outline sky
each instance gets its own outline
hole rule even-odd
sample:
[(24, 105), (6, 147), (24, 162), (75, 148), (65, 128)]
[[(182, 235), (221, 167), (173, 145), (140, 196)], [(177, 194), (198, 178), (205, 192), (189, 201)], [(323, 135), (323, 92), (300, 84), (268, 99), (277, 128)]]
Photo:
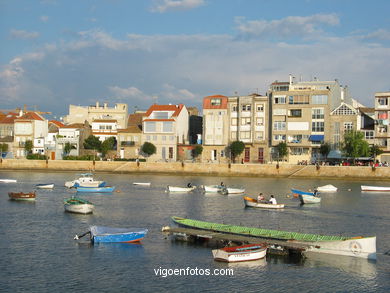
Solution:
[(131, 112), (136, 109), (146, 109), (152, 104), (180, 103), (201, 108), (203, 97), (216, 94), (227, 95), (258, 93), (264, 95), (273, 81), (288, 81), (289, 73), (306, 82), (315, 78), (328, 81), (338, 79), (341, 84), (348, 86), (352, 97), (367, 106), (373, 106), (375, 92), (390, 91), (390, 16), (390, 1), (382, 0), (183, 0), (0, 0), (0, 109), (12, 109), (26, 104), (28, 108), (51, 112), (59, 117), (68, 113), (69, 104), (88, 106), (97, 102), (108, 102), (110, 106), (117, 102), (127, 103)]

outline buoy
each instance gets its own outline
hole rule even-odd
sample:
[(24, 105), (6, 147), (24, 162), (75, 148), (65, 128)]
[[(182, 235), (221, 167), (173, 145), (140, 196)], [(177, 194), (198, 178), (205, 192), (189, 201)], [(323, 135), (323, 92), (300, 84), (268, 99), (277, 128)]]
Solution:
[(118, 193), (122, 192), (120, 190), (116, 190), (117, 194)]
[(288, 198), (290, 198), (290, 196), (288, 195), (285, 196)]

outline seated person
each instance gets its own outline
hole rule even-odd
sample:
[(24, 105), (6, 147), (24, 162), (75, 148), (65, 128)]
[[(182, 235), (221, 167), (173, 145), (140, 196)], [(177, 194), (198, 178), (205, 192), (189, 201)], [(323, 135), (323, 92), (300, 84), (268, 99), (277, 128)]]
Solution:
[(187, 185), (188, 188), (191, 188), (192, 186), (191, 182), (190, 184), (189, 182)]
[(271, 196), (268, 203), (271, 204), (277, 204), (277, 202), (273, 195), (271, 195)]
[(264, 199), (263, 193), (259, 193), (258, 197), (257, 198), (258, 203), (264, 202), (265, 198)]

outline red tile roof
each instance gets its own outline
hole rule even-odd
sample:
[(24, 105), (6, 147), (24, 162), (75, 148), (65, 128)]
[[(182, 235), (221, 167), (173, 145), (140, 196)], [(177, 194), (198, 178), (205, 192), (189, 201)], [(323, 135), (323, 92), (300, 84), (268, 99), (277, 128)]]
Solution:
[(130, 126), (125, 129), (120, 129), (119, 128), (118, 133), (142, 133), (142, 131), (140, 127), (136, 125), (131, 125), (133, 126)]
[(19, 118), (23, 119), (36, 120), (43, 121), (45, 120), (42, 116), (35, 112), (28, 112), (26, 113), (22, 116)]
[(14, 124), (14, 120), (18, 118), (16, 113), (13, 113), (11, 112), (9, 113), (4, 117), (0, 120), (0, 123), (5, 124)]
[(59, 128), (72, 128), (76, 129), (80, 128), (84, 128), (84, 124), (82, 123), (72, 123), (74, 124), (65, 125)]
[(49, 124), (51, 123), (59, 127), (64, 127), (64, 124), (62, 122), (55, 120), (51, 120), (50, 119)]
[(148, 117), (155, 111), (174, 111), (172, 117), (177, 117), (183, 108), (184, 106), (183, 104), (175, 105), (160, 105), (154, 104), (148, 109), (145, 116)]
[(116, 123), (117, 121), (118, 120), (110, 119), (94, 119), (93, 122), (101, 122), (112, 123)]

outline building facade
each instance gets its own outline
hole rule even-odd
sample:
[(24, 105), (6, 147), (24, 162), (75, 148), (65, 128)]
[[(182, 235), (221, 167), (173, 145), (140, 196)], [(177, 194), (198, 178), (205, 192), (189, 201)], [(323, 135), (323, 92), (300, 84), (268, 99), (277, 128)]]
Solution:
[(390, 104), (390, 92), (376, 92), (375, 95), (375, 140), (376, 144), (380, 147), (383, 152), (380, 157), (380, 161), (390, 163), (390, 135), (389, 126)]

